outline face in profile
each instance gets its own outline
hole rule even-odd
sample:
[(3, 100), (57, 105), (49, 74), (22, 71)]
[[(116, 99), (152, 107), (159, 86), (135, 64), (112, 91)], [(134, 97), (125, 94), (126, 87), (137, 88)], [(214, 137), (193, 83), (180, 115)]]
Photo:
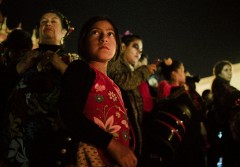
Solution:
[(101, 21), (99, 21), (94, 24), (91, 29), (88, 35), (87, 44), (86, 46), (88, 47), (88, 52), (91, 57), (90, 59), (94, 61), (106, 62), (112, 59), (115, 54), (117, 45), (116, 42), (115, 34), (113, 26), (107, 21), (105, 20)]
[(224, 66), (221, 71), (222, 72), (218, 74), (218, 76), (226, 80), (226, 81), (230, 81), (232, 77), (232, 66), (228, 64), (224, 65)]
[(122, 48), (123, 56), (126, 62), (127, 61), (129, 64), (134, 65), (139, 61), (139, 60), (141, 56), (143, 45), (142, 40), (138, 39), (137, 39), (133, 41), (127, 46), (124, 44)]
[(64, 37), (67, 31), (64, 29), (63, 29), (61, 20), (57, 14), (53, 13), (46, 13), (41, 17), (39, 29), (39, 34), (40, 40), (49, 39), (47, 40), (51, 39), (60, 42)]
[(173, 78), (175, 81), (176, 82), (180, 85), (184, 84), (186, 81), (186, 76), (185, 72), (184, 67), (183, 65), (179, 65), (181, 66), (175, 71), (173, 71)]

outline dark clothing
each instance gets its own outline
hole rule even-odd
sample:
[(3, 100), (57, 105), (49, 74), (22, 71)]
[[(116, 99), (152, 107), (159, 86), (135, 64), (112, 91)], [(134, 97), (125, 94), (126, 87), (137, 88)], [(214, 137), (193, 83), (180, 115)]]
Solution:
[[(10, 94), (7, 106), (7, 111), (9, 115), (9, 143), (8, 158), (10, 165), (15, 167), (22, 166), (52, 166), (56, 165), (57, 154), (56, 151), (57, 132), (60, 128), (60, 125), (58, 109), (58, 98), (61, 86), (62, 74), (50, 65), (48, 69), (40, 72), (37, 68), (37, 62), (35, 62), (32, 67), (25, 72)], [(63, 51), (60, 46), (52, 45), (42, 45), (40, 44), (37, 50), (43, 53), (48, 50), (54, 51), (58, 51), (58, 55), (63, 58), (69, 55)]]
[[(236, 100), (240, 97), (240, 93), (235, 87), (231, 86), (229, 81), (227, 81), (222, 78), (217, 76), (214, 80), (212, 84), (212, 89), (214, 104), (213, 102), (214, 108), (212, 112), (212, 120), (211, 120), (214, 124), (212, 127), (213, 132), (212, 137), (212, 143), (218, 143), (218, 148), (216, 148), (218, 152), (220, 152), (219, 156), (223, 157), (223, 166), (226, 167), (232, 167), (236, 165), (240, 165), (238, 159), (237, 154), (239, 154), (239, 142), (237, 142), (233, 139), (233, 135), (230, 128), (230, 124), (231, 124), (233, 120), (232, 119), (235, 114), (235, 113), (240, 111), (236, 106)], [(218, 136), (220, 132), (222, 136), (218, 137)]]
[(9, 94), (10, 96), (11, 91), (20, 79), (20, 77), (17, 72), (16, 69), (16, 62), (10, 62), (9, 55), (9, 50), (5, 49), (2, 47), (0, 53), (1, 51), (0, 59), (5, 60), (2, 62), (0, 62), (0, 78), (1, 76), (0, 83), (0, 149), (0, 160), (3, 159), (4, 159), (5, 162), (6, 160), (8, 148), (8, 138), (6, 134), (7, 134), (8, 117), (9, 113), (6, 110), (6, 105), (8, 100)]

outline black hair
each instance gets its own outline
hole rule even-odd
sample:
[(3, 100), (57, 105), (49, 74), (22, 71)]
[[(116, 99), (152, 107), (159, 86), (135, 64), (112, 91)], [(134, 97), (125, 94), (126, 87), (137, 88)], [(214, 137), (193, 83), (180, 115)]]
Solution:
[(142, 40), (142, 39), (139, 35), (131, 34), (127, 34), (129, 35), (125, 35), (121, 37), (121, 42), (125, 44), (127, 47), (132, 41), (137, 40)]
[(165, 61), (162, 61), (159, 65), (160, 69), (160, 73), (166, 80), (170, 80), (171, 78), (171, 74), (173, 71), (177, 71), (177, 69), (179, 69), (181, 65), (182, 65), (184, 64), (180, 61), (176, 60), (172, 60), (171, 64), (166, 64)]
[(20, 29), (13, 29), (8, 35), (6, 39), (2, 43), (4, 46), (5, 47), (14, 52), (19, 52), (19, 51), (32, 49), (33, 45), (32, 39), (31, 38), (31, 34), (28, 32), (24, 30)]
[(86, 22), (85, 23), (82, 27), (79, 34), (78, 43), (78, 54), (83, 58), (88, 61), (89, 59), (88, 55), (87, 54), (87, 49), (86, 45), (87, 45), (86, 41), (88, 37), (90, 31), (92, 27), (96, 22), (103, 21), (108, 21), (112, 26), (114, 30), (115, 34), (115, 38), (117, 46), (116, 51), (116, 52), (113, 59), (115, 60), (119, 57), (120, 51), (120, 38), (118, 30), (116, 26), (113, 22), (108, 16), (104, 15), (102, 16), (96, 16), (91, 18)]
[(202, 98), (206, 99), (205, 98), (211, 93), (211, 90), (209, 89), (205, 89), (202, 93)]
[(198, 75), (195, 75), (191, 76), (186, 76), (186, 82), (190, 82), (197, 83), (200, 81), (200, 76)]

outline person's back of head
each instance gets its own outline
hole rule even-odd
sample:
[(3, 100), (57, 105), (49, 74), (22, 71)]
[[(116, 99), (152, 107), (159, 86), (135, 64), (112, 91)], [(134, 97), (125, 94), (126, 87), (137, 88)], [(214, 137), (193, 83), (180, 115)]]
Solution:
[(3, 40), (3, 45), (11, 51), (14, 52), (18, 52), (24, 50), (31, 50), (33, 46), (33, 43), (31, 38), (31, 34), (28, 32), (22, 29), (13, 29), (8, 35), (6, 40), (4, 42)]

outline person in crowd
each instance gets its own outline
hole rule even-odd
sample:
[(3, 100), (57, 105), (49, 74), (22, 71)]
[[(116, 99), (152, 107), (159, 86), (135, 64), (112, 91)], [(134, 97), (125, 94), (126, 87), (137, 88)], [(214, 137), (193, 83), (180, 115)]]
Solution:
[[(30, 51), (18, 60), (17, 63), (12, 70), (13, 75), (7, 75), (14, 79), (19, 81), (13, 89), (9, 97), (8, 104), (6, 109), (9, 114), (9, 144), (8, 157), (9, 166), (35, 166), (55, 166), (55, 154), (54, 149), (55, 141), (55, 133), (60, 127), (58, 119), (58, 104), (57, 104), (61, 83), (62, 76), (71, 60), (78, 57), (65, 52), (63, 46), (64, 40), (71, 31), (70, 21), (61, 13), (57, 11), (50, 10), (43, 13), (40, 18), (38, 26), (39, 43), (39, 47), (35, 50)], [(7, 86), (6, 83), (4, 88)]]
[[(142, 97), (143, 103), (143, 111), (144, 113), (148, 113), (152, 111), (154, 106), (154, 100), (155, 100), (151, 93), (151, 88), (148, 82), (148, 79), (147, 81), (143, 81), (139, 86), (139, 89)], [(139, 60), (134, 66), (135, 69), (144, 65), (148, 65), (148, 55), (144, 53), (142, 53), (140, 58), (139, 59)]]
[[(4, 159), (2, 160), (5, 161), (7, 160), (3, 157), (6, 157), (8, 147), (7, 142), (6, 136), (5, 136), (7, 128), (7, 121), (8, 115), (6, 111), (5, 113), (5, 109), (9, 95), (11, 90), (17, 82), (17, 78), (16, 76), (16, 80), (11, 80), (8, 82), (7, 78), (4, 76), (10, 75), (9, 78), (13, 76), (8, 73), (17, 63), (24, 55), (25, 54), (32, 49), (33, 45), (31, 38), (31, 34), (28, 32), (24, 30), (20, 29), (13, 29), (8, 35), (6, 39), (0, 44), (1, 45), (0, 50), (0, 75), (2, 79), (0, 81), (0, 149), (0, 159)], [(3, 85), (6, 83), (8, 86)]]
[(206, 150), (207, 152), (207, 157), (206, 155), (207, 161), (207, 167), (215, 167), (219, 161), (219, 159), (221, 156), (221, 148), (220, 150), (221, 137), (221, 135), (219, 139), (217, 132), (218, 134), (218, 127), (215, 121), (215, 113), (214, 109), (213, 96), (211, 90), (212, 89), (205, 89), (202, 93), (202, 98), (206, 109), (205, 116), (205, 122), (207, 133), (208, 142), (208, 146)]
[(165, 58), (167, 59), (163, 59), (163, 60), (160, 64), (160, 69), (161, 67), (160, 74), (165, 78), (158, 83), (157, 96), (157, 101), (169, 97), (170, 94), (172, 90), (170, 90), (175, 88), (173, 87), (182, 87), (185, 91), (185, 87), (184, 87), (186, 80), (185, 72), (183, 63), (177, 60), (173, 60), (170, 58)]
[(239, 166), (238, 154), (239, 146), (239, 142), (234, 139), (239, 135), (234, 132), (240, 131), (238, 126), (235, 130), (235, 124), (239, 121), (236, 116), (238, 115), (239, 107), (239, 100), (240, 94), (239, 90), (234, 87), (230, 84), (232, 77), (232, 62), (225, 60), (220, 61), (216, 62), (213, 68), (213, 73), (215, 76), (211, 86), (212, 96), (213, 94), (214, 115), (213, 119), (216, 131), (212, 133), (214, 133), (216, 144), (218, 141), (219, 145), (218, 152), (220, 152), (220, 157), (218, 158), (223, 158), (222, 162), (224, 167)]
[(1, 50), (0, 63), (0, 67), (1, 71), (5, 71), (3, 70), (7, 67), (6, 66), (11, 64), (16, 63), (23, 54), (24, 51), (32, 49), (33, 45), (30, 33), (22, 29), (13, 29), (8, 35), (6, 39), (1, 43)]
[[(108, 72), (109, 77), (119, 86), (122, 92), (125, 105), (127, 109), (127, 113), (129, 117), (131, 125), (132, 125), (133, 131), (136, 137), (136, 143), (131, 144), (136, 146), (135, 153), (137, 157), (141, 157), (142, 149), (142, 134), (141, 125), (143, 117), (143, 102), (141, 94), (139, 90), (139, 87), (142, 82), (148, 80), (149, 76), (155, 72), (157, 68), (157, 63), (150, 64), (141, 66), (134, 70), (134, 65), (138, 62), (143, 50), (143, 41), (140, 36), (133, 34), (129, 33), (122, 36), (121, 41), (121, 52), (120, 56), (118, 60), (110, 64)], [(137, 164), (141, 165), (141, 161)], [(137, 158), (141, 160), (143, 158)]]
[[(202, 165), (203, 167), (206, 162), (205, 161), (205, 156), (207, 156), (207, 150), (209, 147), (209, 143), (207, 134), (206, 123), (206, 111), (207, 109), (203, 100), (202, 96), (197, 92), (196, 87), (196, 82), (197, 84), (200, 80), (200, 76), (196, 75), (194, 76), (192, 75), (188, 72), (186, 72), (186, 82), (187, 90), (191, 98), (192, 99), (197, 112), (197, 115), (196, 113), (198, 120), (195, 122), (198, 123), (196, 124), (200, 123), (199, 131), (200, 131), (199, 141), (199, 145), (201, 149), (199, 151), (199, 158), (202, 157)], [(196, 126), (197, 127), (198, 125), (196, 125)]]
[[(182, 166), (189, 167), (193, 166), (197, 167), (204, 167), (205, 163), (204, 160), (202, 144), (202, 139), (200, 127), (201, 117), (199, 116), (203, 114), (198, 111), (196, 103), (194, 103), (194, 100), (191, 95), (191, 88), (190, 84), (186, 83), (186, 75), (184, 65), (181, 61), (170, 59), (172, 58), (163, 59), (160, 64), (160, 74), (165, 78), (159, 82), (158, 89), (158, 93), (157, 110), (162, 111), (170, 109), (171, 104), (174, 105), (178, 105), (180, 101), (180, 104), (188, 106), (190, 113), (188, 119), (182, 120), (185, 128), (186, 128), (184, 133), (180, 133), (182, 139), (178, 146), (174, 148), (174, 155), (172, 161), (167, 166)], [(182, 116), (177, 113), (177, 108), (175, 113), (170, 112), (179, 119), (181, 120)], [(167, 124), (169, 124), (175, 127), (169, 120), (165, 120)], [(170, 102), (170, 106), (164, 106)], [(189, 113), (185, 111), (187, 110), (183, 110), (184, 113)]]
[(82, 60), (72, 62), (64, 73), (63, 84), (60, 97), (60, 115), (66, 129), (75, 140), (80, 143), (78, 147), (76, 166), (110, 166), (135, 167), (138, 161), (130, 145), (130, 140), (135, 138), (131, 133), (131, 126), (129, 122), (127, 114), (119, 87), (108, 77), (107, 72), (108, 64), (110, 60), (114, 61), (118, 58), (120, 50), (120, 39), (117, 27), (108, 16), (95, 16), (87, 21), (83, 26), (80, 32), (78, 43), (78, 52)]

